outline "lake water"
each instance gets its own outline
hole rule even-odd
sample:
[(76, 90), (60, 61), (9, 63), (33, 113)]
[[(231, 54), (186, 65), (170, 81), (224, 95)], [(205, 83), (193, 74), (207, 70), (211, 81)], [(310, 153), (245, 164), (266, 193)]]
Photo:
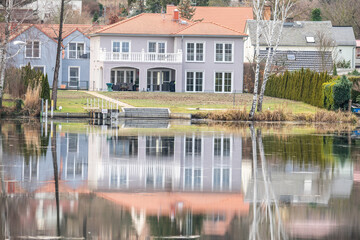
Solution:
[(350, 127), (319, 125), (289, 125), (279, 124), (250, 126), (245, 124), (235, 126), (221, 125), (192, 125), (188, 122), (175, 122), (144, 120), (120, 122), (111, 126), (95, 125), (89, 122), (77, 122), (57, 121), (41, 123), (37, 120), (1, 120), (0, 125), (0, 184), (0, 239), (57, 239), (57, 235), (64, 239), (299, 239), (360, 239), (360, 139), (357, 131)]

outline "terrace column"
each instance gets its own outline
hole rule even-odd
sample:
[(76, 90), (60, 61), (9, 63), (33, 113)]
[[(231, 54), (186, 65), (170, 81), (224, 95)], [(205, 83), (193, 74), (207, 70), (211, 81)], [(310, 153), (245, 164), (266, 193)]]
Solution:
[(139, 92), (143, 91), (147, 91), (147, 69), (145, 68), (139, 68)]

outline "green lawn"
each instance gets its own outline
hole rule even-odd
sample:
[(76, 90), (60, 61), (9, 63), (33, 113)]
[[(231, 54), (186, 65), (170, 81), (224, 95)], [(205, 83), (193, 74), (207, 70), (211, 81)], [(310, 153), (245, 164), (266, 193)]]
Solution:
[[(87, 111), (83, 108), (86, 107), (87, 102), (87, 98), (91, 98), (92, 96), (88, 94), (81, 91), (65, 90), (58, 90), (58, 98), (57, 107), (62, 106), (62, 108), (61, 112), (76, 113), (80, 113), (85, 112)], [(55, 111), (59, 113), (59, 110)]]
[[(198, 112), (200, 110), (192, 110), (197, 108), (204, 109), (226, 109), (243, 108), (245, 105), (249, 111), (250, 110), (252, 98), (252, 94), (232, 94), (198, 93), (178, 93), (156, 92), (98, 92), (100, 93), (136, 107), (163, 107), (170, 108), (171, 112), (192, 113)], [(280, 106), (284, 106), (294, 113), (314, 113), (319, 109), (312, 106), (301, 102), (269, 97), (265, 97), (264, 102), (264, 109), (270, 108), (270, 110), (274, 109)]]

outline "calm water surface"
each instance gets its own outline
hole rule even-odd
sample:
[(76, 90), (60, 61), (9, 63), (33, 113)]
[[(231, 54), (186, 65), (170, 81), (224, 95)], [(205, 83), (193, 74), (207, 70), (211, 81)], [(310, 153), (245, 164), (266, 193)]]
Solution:
[(251, 239), (360, 239), (360, 167), (359, 163), (360, 145), (356, 131), (348, 130), (332, 131), (333, 126), (309, 126), (279, 125), (216, 127), (193, 125), (187, 122), (145, 121), (129, 121), (111, 126), (97, 126), (84, 122), (50, 122), (2, 120), (0, 124), (0, 175), (1, 179), (0, 198), (0, 239), (55, 239), (58, 235), (65, 239)]

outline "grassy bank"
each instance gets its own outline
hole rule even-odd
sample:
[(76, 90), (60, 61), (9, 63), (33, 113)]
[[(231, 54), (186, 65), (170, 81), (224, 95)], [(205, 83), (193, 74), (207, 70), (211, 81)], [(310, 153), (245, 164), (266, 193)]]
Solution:
[[(100, 93), (136, 107), (163, 107), (170, 108), (171, 112), (184, 113), (190, 113), (205, 112), (211, 110), (223, 110), (243, 108), (245, 105), (249, 111), (252, 99), (252, 94), (237, 94), (203, 93), (178, 93), (156, 92), (98, 92)], [(265, 97), (264, 102), (264, 109), (274, 110), (277, 106), (287, 105), (289, 110), (295, 113), (314, 113), (319, 109), (312, 106), (301, 102), (269, 97)]]
[[(85, 109), (87, 102), (88, 97), (90, 100), (91, 96), (91, 95), (81, 91), (62, 90), (58, 90), (58, 98), (57, 107), (61, 106), (62, 108), (61, 112), (76, 113), (82, 113), (87, 111)], [(55, 111), (59, 113), (59, 110)]]

